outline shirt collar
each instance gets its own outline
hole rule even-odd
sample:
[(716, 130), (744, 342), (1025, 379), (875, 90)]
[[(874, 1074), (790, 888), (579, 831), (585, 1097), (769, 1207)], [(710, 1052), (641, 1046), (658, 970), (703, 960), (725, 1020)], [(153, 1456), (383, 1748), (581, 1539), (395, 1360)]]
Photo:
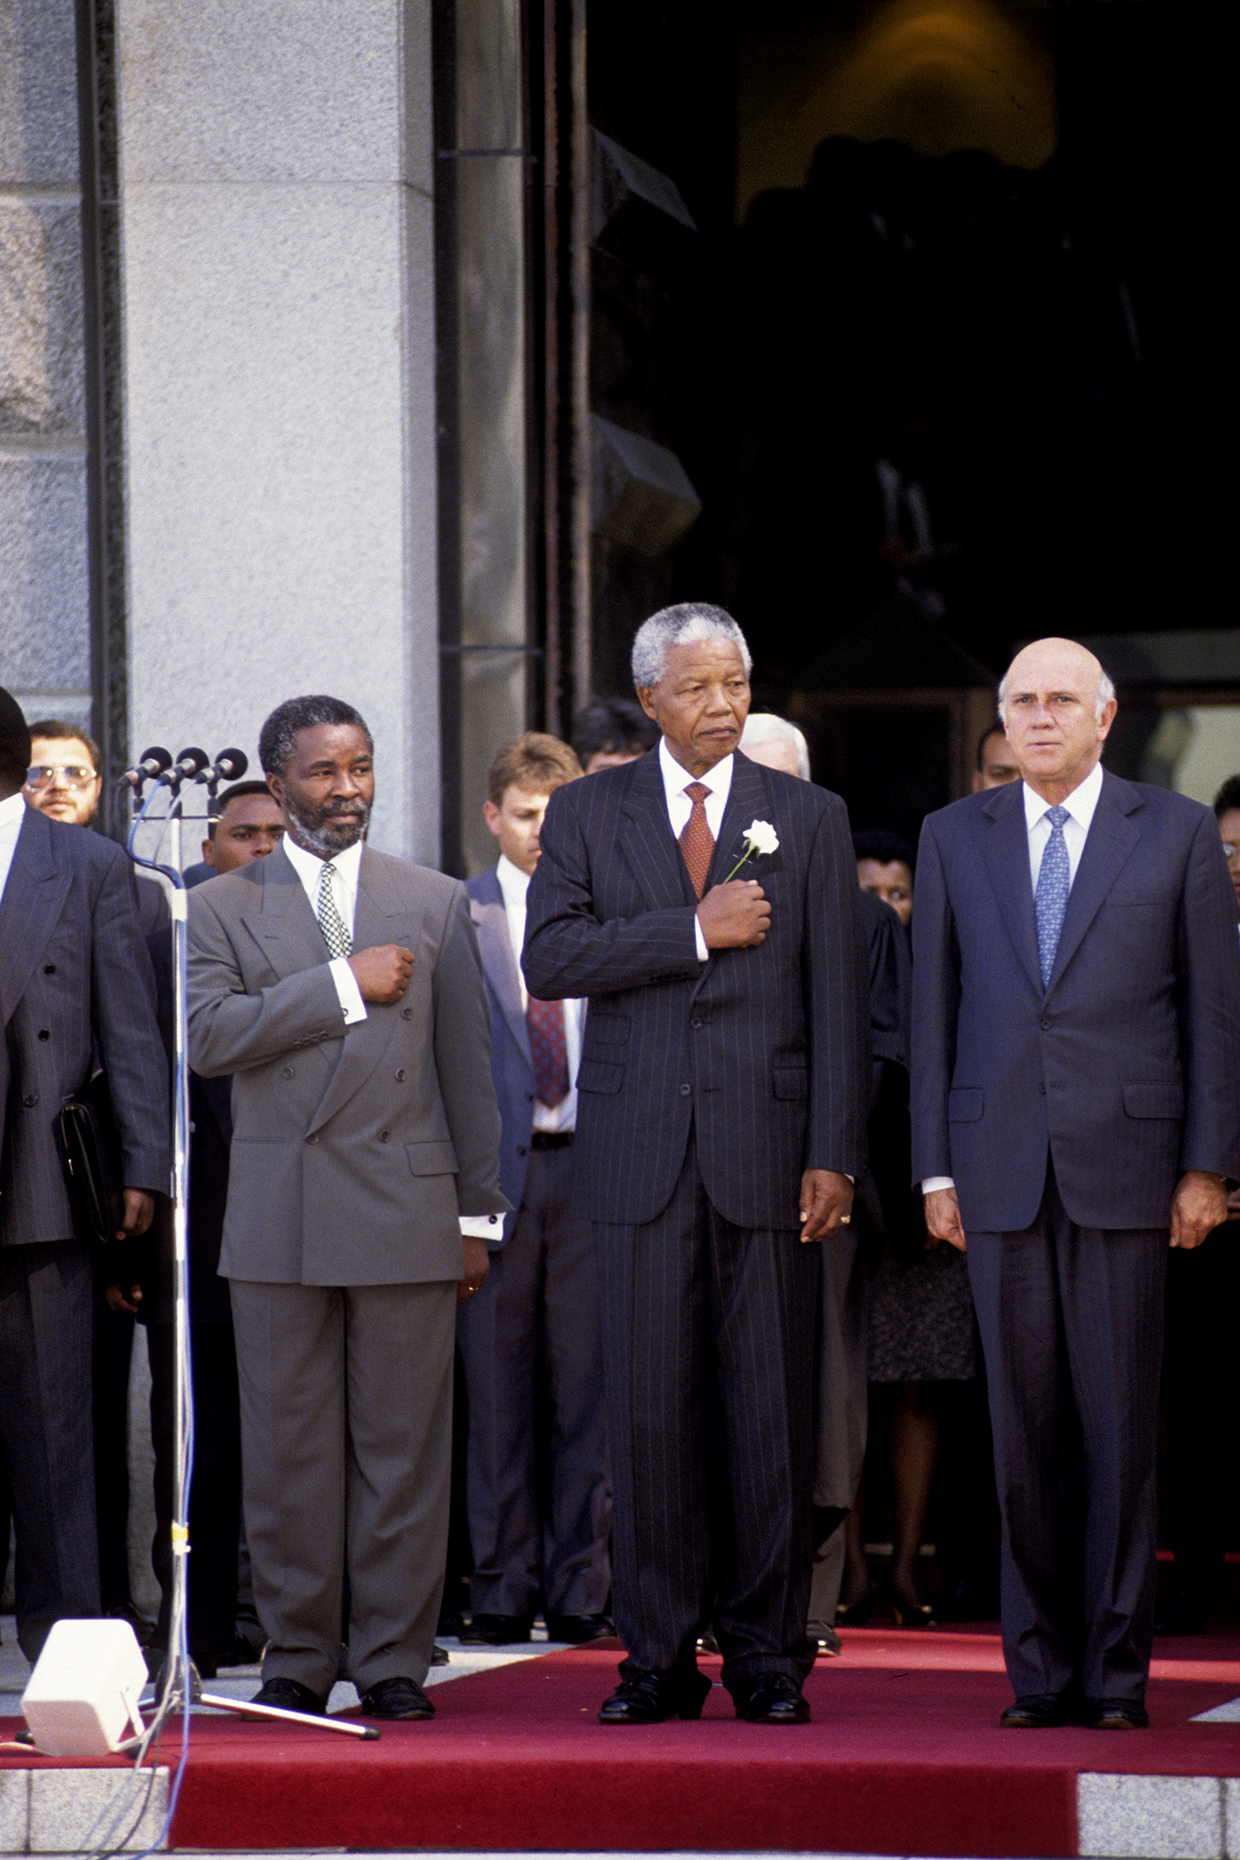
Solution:
[(724, 757), (701, 777), (693, 777), (670, 753), (665, 738), (661, 738), (658, 751), (660, 767), (669, 808), (674, 797), (683, 797), (685, 789), (692, 781), (699, 780), (725, 804), (730, 791), (734, 762), (733, 754)]
[[(316, 854), (301, 847), (293, 840), (290, 833), (286, 832), (281, 843), (303, 886), (317, 888), (325, 861)], [(343, 882), (356, 891), (358, 880), (363, 842), (360, 840), (346, 850), (332, 855), (330, 861)]]
[(529, 883), (529, 877), (507, 859), (506, 855), (501, 854), (496, 867), (496, 874), (506, 908), (525, 908)]
[[(1100, 761), (1062, 802), (1071, 817), (1084, 831), (1088, 831), (1101, 793), (1103, 778), (1103, 770)], [(1027, 830), (1031, 831), (1045, 816), (1050, 805), (1026, 783), (1022, 783), (1025, 814)]]
[(9, 828), (19, 830), (28, 805), (21, 791), (0, 801), (0, 829)]

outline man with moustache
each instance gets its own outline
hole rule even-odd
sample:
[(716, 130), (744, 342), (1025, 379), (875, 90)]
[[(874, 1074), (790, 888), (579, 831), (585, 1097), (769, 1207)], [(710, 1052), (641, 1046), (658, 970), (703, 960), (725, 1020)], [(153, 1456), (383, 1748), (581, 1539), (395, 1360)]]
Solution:
[(1194, 1248), (1227, 1216), (1226, 1178), (1240, 1176), (1240, 986), (1232, 896), (1212, 814), (1178, 794), (1104, 774), (1099, 761), (1117, 703), (1098, 659), (1074, 641), (1049, 637), (1024, 648), (999, 686), (999, 713), (1022, 781), (971, 796), (928, 817), (922, 833), (914, 917), (913, 1160), (931, 1233), (966, 1251), (986, 1360), (1002, 1526), (1001, 1613), (1006, 1664), (1016, 1697), (1000, 1721), (1009, 1728), (1044, 1728), (1072, 1721), (1117, 1730), (1143, 1727), (1153, 1620), (1155, 1564), (1155, 1444), (1167, 1247)]
[(739, 627), (722, 609), (689, 602), (655, 614), (636, 634), (631, 665), (639, 702), (661, 729), (661, 744), (641, 759), (559, 787), (550, 797), (528, 895), (524, 974), (535, 998), (590, 998), (578, 1079), (576, 1206), (594, 1222), (613, 1473), (613, 1613), (628, 1654), (601, 1722), (620, 1725), (699, 1717), (710, 1684), (696, 1669), (697, 1637), (712, 1622), (738, 1717), (789, 1727), (809, 1719), (802, 1685), (815, 1656), (805, 1631), (811, 1558), (813, 1348), (819, 1253), (849, 1221), (853, 1178), (863, 1163), (868, 1057), (865, 965), (846, 812), (839, 797), (736, 753), (749, 705), (749, 651)]
[(278, 850), (190, 893), (190, 1061), (204, 1077), (233, 1073), (233, 1143), (220, 1270), (230, 1281), (240, 1383), (246, 1526), (259, 1616), (268, 1639), (258, 1703), (321, 1714), (336, 1676), (343, 1638), (342, 1595), (349, 1586), (348, 1667), (366, 1716), (413, 1720), (434, 1716), (424, 1689), (442, 1589), (448, 1515), (455, 1299), (475, 1291), (487, 1272), (486, 1234), (499, 1226), (498, 1117), (489, 1068), (489, 1017), (465, 888), (440, 874), (381, 855), (363, 844), (374, 793), (373, 740), (357, 710), (333, 697), (309, 696), (281, 704), (260, 732), (259, 757), (287, 828)]

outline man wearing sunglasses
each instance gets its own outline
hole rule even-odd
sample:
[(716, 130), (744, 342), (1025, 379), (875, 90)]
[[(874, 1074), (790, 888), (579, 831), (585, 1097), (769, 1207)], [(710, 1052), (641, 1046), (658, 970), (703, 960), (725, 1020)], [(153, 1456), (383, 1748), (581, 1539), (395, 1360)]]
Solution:
[(31, 765), (25, 778), (24, 793), (27, 803), (55, 820), (86, 826), (94, 822), (101, 796), (100, 751), (94, 741), (69, 723), (55, 719), (37, 721), (31, 727)]

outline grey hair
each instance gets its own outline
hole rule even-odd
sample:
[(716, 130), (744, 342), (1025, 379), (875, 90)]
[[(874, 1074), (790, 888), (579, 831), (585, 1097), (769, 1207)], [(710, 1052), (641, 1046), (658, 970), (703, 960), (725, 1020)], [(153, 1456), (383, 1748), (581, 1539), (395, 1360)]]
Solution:
[(774, 713), (751, 712), (746, 721), (739, 743), (742, 752), (769, 742), (777, 741), (791, 746), (797, 758), (798, 774), (802, 780), (810, 781), (810, 760), (807, 741), (802, 731), (792, 722)]
[(259, 758), (264, 773), (282, 775), (295, 750), (295, 736), (302, 730), (323, 725), (353, 725), (361, 730), (373, 755), (373, 738), (363, 719), (354, 707), (334, 697), (320, 694), (300, 697), (285, 701), (270, 714), (262, 725), (259, 738)]
[[(1113, 681), (1105, 671), (1100, 668), (1095, 714), (1099, 720), (1108, 703), (1115, 699), (1116, 693)], [(1006, 672), (997, 687), (997, 713), (1001, 725), (1005, 725), (1004, 710), (1008, 674)]]
[(654, 687), (662, 677), (668, 650), (674, 646), (719, 638), (729, 640), (738, 646), (747, 676), (752, 668), (752, 658), (743, 633), (733, 618), (722, 608), (705, 603), (687, 602), (668, 607), (657, 612), (644, 622), (635, 635), (631, 656), (631, 670), (635, 688)]

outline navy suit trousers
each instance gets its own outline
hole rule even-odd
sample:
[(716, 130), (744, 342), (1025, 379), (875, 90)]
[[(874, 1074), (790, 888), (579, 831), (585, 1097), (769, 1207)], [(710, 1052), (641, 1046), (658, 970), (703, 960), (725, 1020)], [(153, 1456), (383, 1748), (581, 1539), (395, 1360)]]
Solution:
[(681, 1673), (694, 1664), (697, 1634), (712, 1622), (724, 1657), (723, 1682), (734, 1690), (764, 1672), (784, 1672), (801, 1683), (813, 1664), (814, 1650), (805, 1637), (811, 1558), (813, 1347), (820, 1257), (795, 1231), (746, 1229), (723, 1220), (704, 1194), (692, 1137), (671, 1202), (655, 1220), (639, 1225), (596, 1223), (606, 1391), (613, 1466), (613, 1606), (617, 1627), (636, 1668)]
[(1005, 1659), (1015, 1694), (1077, 1695), (1142, 1702), (1152, 1641), (1156, 1562), (1156, 1445), (1168, 1230), (1085, 1229), (1069, 1221), (1050, 1168), (1039, 1217), (1023, 1232), (968, 1234), (967, 1261), (986, 1363), (1002, 1529), (1001, 1604)]

